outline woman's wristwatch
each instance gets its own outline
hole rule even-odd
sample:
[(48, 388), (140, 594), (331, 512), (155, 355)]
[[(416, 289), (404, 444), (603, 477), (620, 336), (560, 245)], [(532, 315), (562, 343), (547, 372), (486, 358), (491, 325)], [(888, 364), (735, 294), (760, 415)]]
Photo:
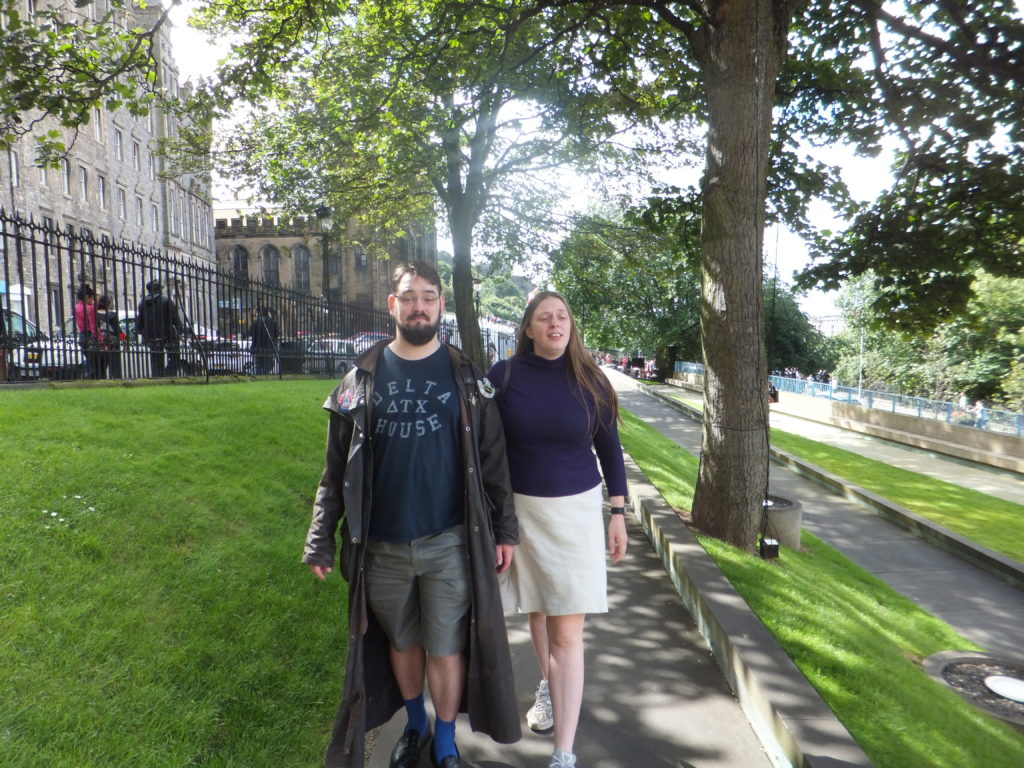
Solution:
[(614, 506), (610, 508), (610, 515), (623, 515), (624, 517), (625, 511), (625, 506)]

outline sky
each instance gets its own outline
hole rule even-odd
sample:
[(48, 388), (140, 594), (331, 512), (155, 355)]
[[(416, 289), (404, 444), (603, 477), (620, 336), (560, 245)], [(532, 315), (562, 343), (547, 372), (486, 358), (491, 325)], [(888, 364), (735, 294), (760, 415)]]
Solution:
[[(224, 55), (225, 47), (212, 45), (204, 34), (191, 29), (186, 24), (187, 16), (198, 3), (194, 0), (184, 0), (171, 10), (173, 55), (182, 80), (208, 75), (212, 73), (219, 58)], [(815, 155), (825, 162), (839, 166), (854, 198), (861, 200), (873, 199), (891, 179), (885, 156), (875, 159), (856, 157), (848, 147), (837, 146), (814, 151)], [(792, 283), (792, 274), (808, 264), (809, 259), (806, 247), (799, 237), (784, 229), (769, 228), (765, 233), (765, 265), (777, 266), (780, 280)], [(840, 313), (835, 305), (836, 292), (811, 291), (800, 302), (801, 309), (812, 318)], [(835, 220), (824, 204), (812, 209), (811, 221), (819, 227), (836, 229), (842, 227), (842, 223)], [(439, 240), (439, 249), (451, 251), (451, 245)]]

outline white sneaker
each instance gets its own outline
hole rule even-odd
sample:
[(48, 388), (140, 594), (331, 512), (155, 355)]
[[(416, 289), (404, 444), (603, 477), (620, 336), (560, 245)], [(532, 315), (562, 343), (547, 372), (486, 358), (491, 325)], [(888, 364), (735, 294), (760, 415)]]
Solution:
[(526, 715), (527, 723), (532, 731), (542, 733), (551, 731), (553, 727), (553, 719), (552, 706), (547, 679), (542, 679), (537, 686), (535, 702)]
[(552, 756), (548, 768), (575, 768), (576, 764), (576, 754), (557, 750)]

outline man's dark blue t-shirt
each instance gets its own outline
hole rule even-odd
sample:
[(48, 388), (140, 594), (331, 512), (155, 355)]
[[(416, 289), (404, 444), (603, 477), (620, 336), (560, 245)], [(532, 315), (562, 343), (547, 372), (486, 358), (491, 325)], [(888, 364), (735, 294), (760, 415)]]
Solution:
[(403, 542), (438, 533), (462, 522), (463, 466), (459, 437), (460, 406), (457, 386), (448, 350), (443, 346), (423, 360), (404, 360), (385, 347), (378, 359), (374, 380), (370, 432), (374, 464), (373, 501), (369, 532), (371, 537), (392, 542)]

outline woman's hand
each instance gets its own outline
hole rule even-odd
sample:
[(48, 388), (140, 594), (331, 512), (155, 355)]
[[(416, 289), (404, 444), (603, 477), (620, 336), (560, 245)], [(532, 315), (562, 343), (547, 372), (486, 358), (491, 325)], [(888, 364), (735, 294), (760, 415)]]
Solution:
[(608, 551), (613, 562), (619, 562), (626, 553), (628, 539), (624, 517), (624, 515), (615, 514), (610, 516), (607, 535), (608, 539)]

